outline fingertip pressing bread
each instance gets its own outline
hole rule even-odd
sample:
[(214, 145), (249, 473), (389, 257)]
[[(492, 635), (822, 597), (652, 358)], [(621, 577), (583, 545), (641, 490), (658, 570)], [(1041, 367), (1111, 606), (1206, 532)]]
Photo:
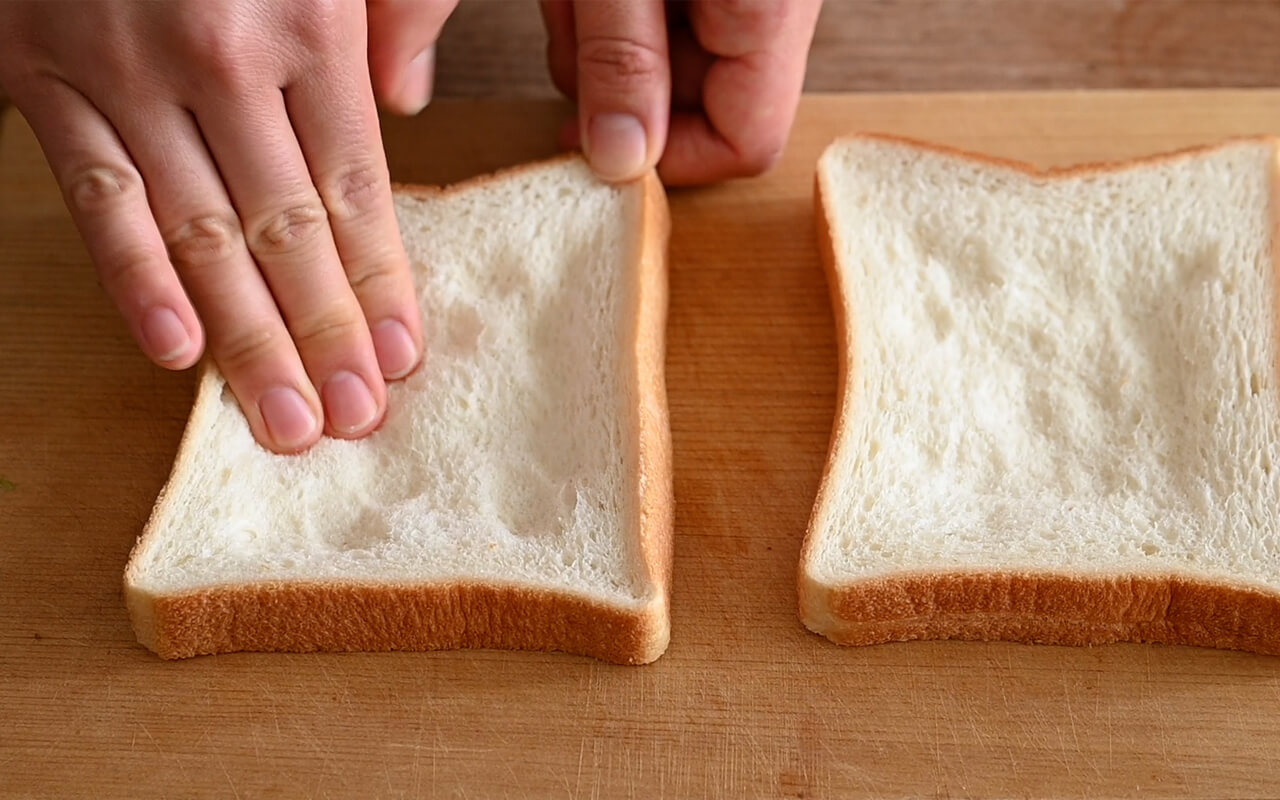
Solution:
[(1261, 138), (1123, 164), (1051, 172), (882, 137), (854, 137), (830, 146), (818, 165), (819, 231), (839, 326), (841, 369), (837, 421), (798, 571), (801, 618), (807, 627), (839, 643), (852, 645), (925, 638), (996, 639), (1066, 644), (1145, 640), (1280, 653), (1280, 423), (1274, 250), (1276, 141)]
[(654, 176), (620, 187), (598, 182), (579, 158), (567, 158), (518, 169), (442, 191), (397, 187), (396, 210), (418, 289), (426, 340), (425, 365), (404, 381), (389, 385), (388, 415), (379, 431), (360, 441), (325, 439), (303, 455), (277, 456), (258, 446), (217, 370), (205, 371), (174, 470), (126, 570), (124, 592), (139, 641), (166, 658), (235, 651), (406, 650), (485, 647), (567, 651), (623, 663), (645, 663), (660, 657), (668, 642), (672, 522), (671, 453), (663, 368), (668, 218), (663, 190)]

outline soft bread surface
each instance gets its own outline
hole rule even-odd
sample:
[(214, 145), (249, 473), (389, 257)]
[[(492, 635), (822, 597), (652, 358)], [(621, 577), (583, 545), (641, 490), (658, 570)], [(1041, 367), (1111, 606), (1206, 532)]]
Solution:
[(860, 644), (915, 638), (1007, 639), (1078, 644), (1131, 640), (1162, 641), (1280, 652), (1280, 443), (1273, 250), (1276, 144), (1261, 138), (1131, 163), (1049, 173), (899, 140), (861, 136), (835, 143), (818, 167), (819, 224), (840, 330), (842, 373), (838, 420), (800, 566), (801, 615), (807, 626), (841, 643)]
[(662, 190), (654, 177), (620, 188), (597, 182), (579, 159), (565, 159), (512, 171), (442, 192), (401, 188), (395, 206), (415, 274), (426, 337), (425, 365), (404, 381), (389, 385), (389, 413), (379, 431), (360, 441), (326, 439), (299, 456), (276, 456), (259, 447), (218, 372), (204, 373), (175, 469), (126, 571), (127, 598), (140, 641), (168, 657), (233, 650), (400, 649), (503, 647), (568, 650), (622, 662), (653, 661), (666, 647), (671, 524), (670, 452), (662, 369), (667, 218)]

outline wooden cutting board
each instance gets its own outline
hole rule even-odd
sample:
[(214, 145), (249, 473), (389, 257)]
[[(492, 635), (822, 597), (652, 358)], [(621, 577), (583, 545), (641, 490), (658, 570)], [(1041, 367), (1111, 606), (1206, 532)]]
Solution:
[[(138, 355), (99, 289), (31, 134), (11, 113), (0, 144), (0, 797), (564, 797), (1205, 796), (1252, 797), (1280, 792), (1280, 659), (1191, 648), (1124, 645), (1079, 649), (976, 643), (914, 643), (844, 650), (806, 632), (796, 620), (794, 581), (797, 555), (825, 454), (834, 401), (836, 351), (826, 291), (813, 244), (812, 165), (821, 147), (839, 131), (867, 128), (919, 136), (1048, 165), (1134, 155), (1249, 133), (1280, 130), (1280, 92), (814, 97), (806, 99), (788, 156), (768, 178), (674, 193), (668, 374), (678, 506), (672, 645), (651, 667), (617, 667), (565, 655), (491, 652), (319, 655), (244, 654), (164, 663), (134, 644), (121, 597), (121, 570), (174, 456), (191, 397), (192, 377), (152, 368)], [(395, 179), (420, 182), (452, 180), (551, 152), (561, 105), (454, 102), (385, 129)]]

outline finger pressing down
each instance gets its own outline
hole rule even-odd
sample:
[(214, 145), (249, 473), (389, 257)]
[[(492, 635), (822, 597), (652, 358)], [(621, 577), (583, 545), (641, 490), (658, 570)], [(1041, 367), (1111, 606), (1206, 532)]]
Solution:
[(323, 432), (324, 411), (270, 290), (246, 242), (240, 219), (193, 117), (175, 105), (145, 117), (150, 123), (145, 131), (131, 128), (144, 115), (120, 115), (121, 134), (130, 147), (148, 186), (152, 208), (170, 257), (206, 327), (210, 351), (236, 396), (258, 441), (277, 452), (295, 452), (311, 446)]
[[(277, 90), (239, 95), (224, 106), (216, 99), (197, 112), (198, 121), (243, 227), (245, 243), (286, 326), (306, 370), (322, 401), (326, 433), (341, 437), (357, 437), (369, 432), (379, 424), (385, 408), (385, 387), (366, 321), (342, 266), (325, 206), (314, 185), (285, 107), (284, 96)], [(232, 340), (241, 345), (224, 354), (237, 368), (254, 363), (264, 351), (276, 348), (275, 336), (246, 339), (241, 335)]]
[(31, 89), (23, 104), (24, 112), (39, 140), (61, 188), (69, 210), (85, 242), (103, 286), (119, 310), (142, 349), (155, 363), (175, 370), (189, 367), (202, 355), (204, 331), (171, 264), (147, 201), (147, 187), (111, 123), (78, 91), (52, 78)]
[(335, 70), (329, 73), (321, 72), (285, 90), (285, 102), (314, 183), (323, 202), (343, 269), (361, 308), (370, 331), (381, 373), (387, 379), (399, 379), (414, 370), (422, 358), (421, 318), (408, 260), (396, 219), (387, 164), (380, 138), (376, 108), (366, 78), (356, 70)]

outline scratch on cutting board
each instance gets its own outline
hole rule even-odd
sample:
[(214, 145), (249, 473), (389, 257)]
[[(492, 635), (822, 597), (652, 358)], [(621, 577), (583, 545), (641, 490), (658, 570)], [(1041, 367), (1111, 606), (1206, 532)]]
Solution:
[(385, 782), (388, 795), (395, 793), (395, 783), (393, 779), (391, 766), (390, 762), (383, 762), (382, 774)]
[(231, 775), (222, 759), (218, 756), (217, 761), (218, 765), (226, 778), (229, 787), (236, 800), (240, 800), (240, 793), (236, 787)]
[[(411, 772), (413, 787), (413, 796), (422, 796), (421, 786), (422, 782), (422, 755), (423, 745), (420, 732), (414, 739), (412, 746), (413, 752), (411, 766)], [(394, 786), (391, 783), (390, 762), (385, 767), (387, 773), (389, 788), (394, 790)]]
[(583, 738), (580, 743), (579, 756), (576, 774), (572, 792), (572, 797), (579, 797), (581, 788), (587, 739)]
[(1077, 727), (1076, 713), (1072, 699), (1072, 687), (1069, 683), (1065, 671), (1061, 676), (1061, 682), (1065, 705), (1066, 715), (1070, 726), (1070, 730), (1073, 752), (1081, 752), (1081, 746), (1080, 739)]
[(1112, 768), (1114, 764), (1114, 726), (1112, 709), (1109, 703), (1106, 710), (1107, 718), (1106, 722), (1108, 754), (1107, 765), (1108, 769)]
[[(139, 722), (139, 726), (157, 752), (164, 753), (158, 742), (145, 724)], [(136, 744), (136, 729), (134, 735), (134, 741)]]

